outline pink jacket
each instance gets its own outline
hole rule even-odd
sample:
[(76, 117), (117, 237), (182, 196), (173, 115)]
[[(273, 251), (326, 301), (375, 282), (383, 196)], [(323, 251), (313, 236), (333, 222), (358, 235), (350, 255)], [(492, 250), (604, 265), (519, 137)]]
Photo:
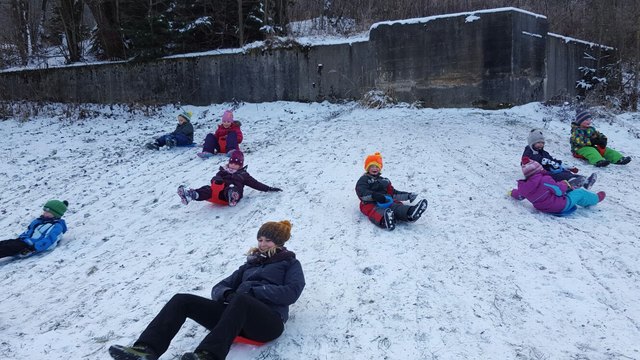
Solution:
[(531, 176), (525, 180), (518, 180), (518, 188), (512, 190), (511, 195), (514, 199), (521, 200), (526, 199), (530, 201), (537, 210), (548, 213), (560, 213), (565, 209), (567, 202), (566, 194), (569, 186), (563, 181), (559, 183), (545, 172), (540, 172)]

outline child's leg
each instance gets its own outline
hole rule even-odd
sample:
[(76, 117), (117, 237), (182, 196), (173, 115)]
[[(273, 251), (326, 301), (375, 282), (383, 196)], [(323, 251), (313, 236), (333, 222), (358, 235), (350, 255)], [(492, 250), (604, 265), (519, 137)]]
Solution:
[(212, 191), (210, 186), (206, 185), (194, 190), (198, 195), (197, 198), (192, 199), (198, 201), (203, 201), (208, 200), (210, 199), (212, 195)]
[(169, 134), (167, 134), (159, 137), (155, 140), (155, 144), (160, 147), (165, 146), (166, 144), (167, 139), (172, 135)]
[(362, 204), (361, 202), (360, 208), (361, 212), (367, 216), (371, 222), (380, 227), (385, 227), (383, 223), (384, 215), (384, 209), (379, 208), (374, 204)]
[(389, 207), (393, 210), (394, 214), (396, 220), (405, 221), (409, 221), (408, 213), (411, 206), (405, 205), (401, 203), (394, 203)]
[(604, 158), (614, 164), (618, 162), (623, 156), (621, 153), (611, 148), (607, 147), (605, 150), (604, 154)]
[(236, 135), (236, 133), (232, 131), (226, 137), (226, 143), (225, 150), (227, 153), (232, 150), (238, 149), (237, 133)]
[(216, 138), (214, 134), (208, 133), (205, 139), (205, 140), (202, 151), (214, 154), (215, 153), (220, 149), (217, 138)]
[(186, 135), (178, 133), (179, 134), (173, 134), (173, 136), (176, 141), (176, 146), (182, 146), (191, 145), (191, 141), (190, 140)]
[(0, 241), (0, 258), (11, 256), (15, 256), (26, 250), (32, 250), (26, 243), (21, 240), (17, 239), (6, 240)]
[(599, 201), (597, 194), (593, 193), (582, 188), (575, 189), (567, 193), (567, 196), (574, 205), (578, 205), (584, 207), (592, 206), (598, 203)]
[(577, 149), (576, 153), (584, 157), (589, 163), (593, 165), (599, 161), (604, 160), (604, 159), (595, 147), (587, 146)]

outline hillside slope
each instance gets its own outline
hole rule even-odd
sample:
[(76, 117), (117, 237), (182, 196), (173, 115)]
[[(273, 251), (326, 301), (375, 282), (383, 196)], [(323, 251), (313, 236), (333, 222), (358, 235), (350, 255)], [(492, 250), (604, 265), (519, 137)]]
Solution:
[[(467, 109), (413, 109), (403, 106), (376, 111), (353, 105), (281, 103), (243, 104), (235, 113), (244, 126), (247, 170), (259, 181), (285, 189), (283, 193), (261, 193), (249, 188), (236, 208), (224, 208), (197, 201), (184, 207), (175, 192), (180, 183), (195, 187), (204, 186), (226, 158), (218, 157), (204, 161), (196, 157), (197, 148), (148, 151), (141, 144), (174, 128), (177, 109), (168, 107), (149, 117), (109, 107), (85, 106), (94, 116), (81, 120), (69, 120), (60, 107), (52, 106), (27, 121), (12, 119), (1, 122), (0, 209), (0, 226), (6, 239), (19, 234), (50, 197), (71, 202), (65, 218), (70, 229), (55, 251), (16, 261), (0, 260), (0, 359), (110, 359), (106, 350), (111, 343), (131, 344), (171, 295), (182, 291), (208, 297), (211, 286), (244, 263), (244, 252), (254, 244), (258, 227), (265, 221), (291, 219), (293, 236), (288, 246), (303, 263), (307, 284), (280, 339), (258, 350), (232, 349), (229, 359), (253, 353), (255, 359), (640, 359), (639, 257), (640, 119), (637, 114), (626, 114), (593, 123), (609, 137), (609, 145), (635, 158), (629, 165), (597, 169), (571, 158), (568, 142), (570, 112), (534, 104), (503, 111)], [(547, 150), (588, 174), (596, 170), (600, 177), (593, 190), (607, 190), (606, 201), (563, 218), (537, 213), (529, 203), (513, 201), (505, 195), (521, 175), (519, 161), (529, 129), (546, 126)], [(383, 174), (391, 179), (397, 189), (418, 192), (429, 200), (429, 209), (417, 224), (400, 224), (393, 233), (376, 228), (359, 212), (354, 186), (363, 169), (363, 158), (376, 150), (384, 156)], [(192, 350), (205, 335), (205, 330), (189, 320), (162, 359), (178, 359), (181, 353)], [(193, 108), (197, 142), (203, 139), (225, 109), (222, 104)]]

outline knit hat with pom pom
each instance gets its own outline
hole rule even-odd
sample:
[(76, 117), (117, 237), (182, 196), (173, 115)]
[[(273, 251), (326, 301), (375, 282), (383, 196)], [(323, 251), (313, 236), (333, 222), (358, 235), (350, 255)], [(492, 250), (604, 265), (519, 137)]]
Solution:
[(262, 225), (259, 230), (257, 234), (257, 238), (260, 238), (262, 236), (273, 241), (276, 245), (281, 246), (290, 239), (290, 233), (292, 225), (288, 220), (284, 220), (277, 222), (267, 222)]

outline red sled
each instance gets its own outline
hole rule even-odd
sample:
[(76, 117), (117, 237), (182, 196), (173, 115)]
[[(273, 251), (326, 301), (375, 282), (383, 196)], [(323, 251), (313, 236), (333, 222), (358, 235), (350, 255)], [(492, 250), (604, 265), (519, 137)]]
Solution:
[(211, 186), (210, 184), (212, 194), (210, 199), (207, 200), (212, 203), (227, 206), (229, 202), (225, 200), (221, 200), (219, 197), (220, 192), (224, 190), (224, 183), (220, 184), (216, 184), (215, 182), (211, 182)]
[[(604, 157), (604, 154), (606, 150), (606, 147), (601, 147), (598, 145), (593, 146), (597, 149), (600, 154), (600, 155)], [(585, 160), (587, 159), (583, 156), (577, 153), (573, 153), (573, 156), (576, 158)]]
[(236, 336), (233, 342), (235, 343), (248, 344), (248, 345), (261, 346), (266, 344), (266, 342), (262, 342), (254, 340), (249, 339), (239, 335), (237, 336)]

